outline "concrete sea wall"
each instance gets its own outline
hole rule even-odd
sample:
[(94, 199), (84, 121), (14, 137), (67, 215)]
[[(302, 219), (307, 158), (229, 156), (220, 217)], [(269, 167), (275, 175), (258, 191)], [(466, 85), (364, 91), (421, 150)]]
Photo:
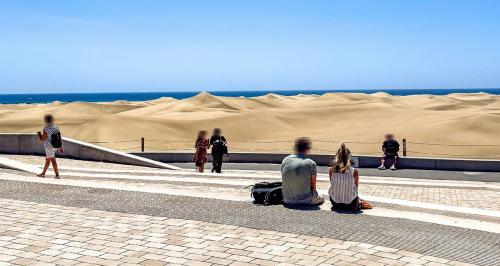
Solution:
[[(406, 169), (450, 170), (459, 171), (481, 171), (500, 172), (500, 160), (484, 160), (466, 159), (444, 158), (401, 157), (399, 164), (399, 168)], [(228, 158), (225, 157), (225, 161), (236, 163), (259, 163), (278, 164), (289, 154), (280, 154), (241, 152), (230, 153)], [(145, 152), (143, 153), (133, 153), (133, 154), (154, 160), (166, 163), (183, 163), (192, 161), (193, 153), (185, 152)], [(377, 168), (380, 164), (380, 157), (376, 156), (362, 155), (358, 155), (353, 158), (357, 167), (364, 168)], [(316, 161), (318, 165), (328, 166), (331, 160), (331, 155), (312, 155), (311, 158)]]
[[(193, 152), (152, 152), (126, 153), (84, 142), (68, 138), (63, 138), (64, 153), (57, 156), (61, 157), (136, 165), (168, 169), (179, 169), (168, 163), (183, 163), (192, 161)], [(441, 158), (401, 157), (398, 168), (411, 169), (449, 170), (462, 171), (481, 171), (500, 172), (500, 160)], [(0, 133), (0, 153), (9, 154), (44, 155), (43, 145), (39, 142), (36, 134), (8, 133)], [(236, 152), (224, 159), (228, 162), (239, 163), (258, 163), (279, 164), (287, 154), (275, 153)], [(379, 156), (357, 155), (354, 159), (357, 167), (364, 168), (374, 168), (379, 166), (380, 160)], [(331, 155), (312, 155), (311, 157), (320, 165), (328, 165), (331, 159)]]

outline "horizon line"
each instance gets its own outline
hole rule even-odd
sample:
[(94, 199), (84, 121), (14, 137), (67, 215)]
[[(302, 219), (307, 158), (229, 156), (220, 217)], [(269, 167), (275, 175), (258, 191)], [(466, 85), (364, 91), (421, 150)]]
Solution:
[(500, 87), (489, 87), (485, 88), (481, 87), (466, 87), (462, 88), (414, 88), (398, 89), (394, 88), (382, 89), (291, 89), (253, 90), (201, 90), (179, 91), (142, 91), (144, 92), (136, 91), (118, 91), (96, 92), (59, 92), (37, 93), (33, 93), (28, 92), (22, 93), (0, 93), (0, 95), (36, 95), (59, 94), (103, 94), (126, 93), (131, 93), (135, 94), (146, 93), (199, 93), (206, 92), (210, 93), (227, 92), (277, 92), (281, 91), (288, 92), (313, 91), (335, 92), (358, 91), (367, 91), (382, 92), (386, 91), (407, 90), (423, 90), (427, 91), (434, 90), (478, 90), (482, 89), (487, 90), (496, 90), (500, 89)]

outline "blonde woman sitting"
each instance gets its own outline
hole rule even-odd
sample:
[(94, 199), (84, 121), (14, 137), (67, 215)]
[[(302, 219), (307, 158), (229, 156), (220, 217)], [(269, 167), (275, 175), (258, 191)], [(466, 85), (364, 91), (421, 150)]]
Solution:
[(352, 167), (352, 158), (350, 150), (342, 143), (335, 156), (331, 164), (331, 167), (329, 171), (330, 179), (330, 183), (329, 194), (332, 205), (332, 210), (336, 211), (357, 212), (362, 208), (365, 209), (372, 209), (371, 205), (367, 202), (359, 199), (358, 195), (359, 175), (358, 171)]

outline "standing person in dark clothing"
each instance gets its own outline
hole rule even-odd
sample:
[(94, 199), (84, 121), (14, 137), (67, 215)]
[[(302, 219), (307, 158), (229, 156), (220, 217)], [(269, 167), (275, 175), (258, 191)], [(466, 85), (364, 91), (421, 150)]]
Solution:
[(389, 159), (393, 161), (393, 163), (390, 168), (392, 170), (396, 170), (396, 166), (395, 166), (399, 157), (398, 154), (399, 149), (400, 145), (399, 144), (395, 139), (393, 134), (386, 134), (385, 137), (385, 141), (384, 141), (382, 146), (383, 156), (381, 160), (381, 164), (379, 167), (380, 170), (384, 170), (386, 169), (385, 165), (385, 161)]
[(223, 160), (223, 156), (224, 154), (228, 154), (227, 143), (227, 142), (224, 136), (222, 136), (221, 129), (217, 128), (213, 129), (213, 134), (210, 139), (210, 145), (212, 148), (212, 155), (213, 167), (211, 171), (213, 174), (214, 170), (217, 173), (221, 173), (222, 164)]

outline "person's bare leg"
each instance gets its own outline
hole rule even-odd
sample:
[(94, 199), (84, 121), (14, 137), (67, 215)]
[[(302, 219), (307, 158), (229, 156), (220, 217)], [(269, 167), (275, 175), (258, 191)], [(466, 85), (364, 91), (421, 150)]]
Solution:
[(398, 158), (397, 154), (394, 158), (394, 162), (391, 166), (390, 169), (392, 170), (396, 170), (396, 164), (398, 160)]
[(381, 159), (381, 164), (378, 169), (383, 170), (387, 169), (385, 167), (385, 160), (383, 156)]
[(202, 163), (199, 168), (199, 172), (202, 173), (204, 172), (204, 163)]
[(50, 159), (48, 158), (46, 158), (44, 168), (42, 172), (43, 173), (36, 175), (39, 177), (45, 177), (45, 175), (47, 171), (50, 164)]
[(57, 179), (61, 178), (59, 176), (58, 166), (56, 160), (56, 158), (51, 158), (51, 160), (54, 172), (55, 172), (55, 178)]

